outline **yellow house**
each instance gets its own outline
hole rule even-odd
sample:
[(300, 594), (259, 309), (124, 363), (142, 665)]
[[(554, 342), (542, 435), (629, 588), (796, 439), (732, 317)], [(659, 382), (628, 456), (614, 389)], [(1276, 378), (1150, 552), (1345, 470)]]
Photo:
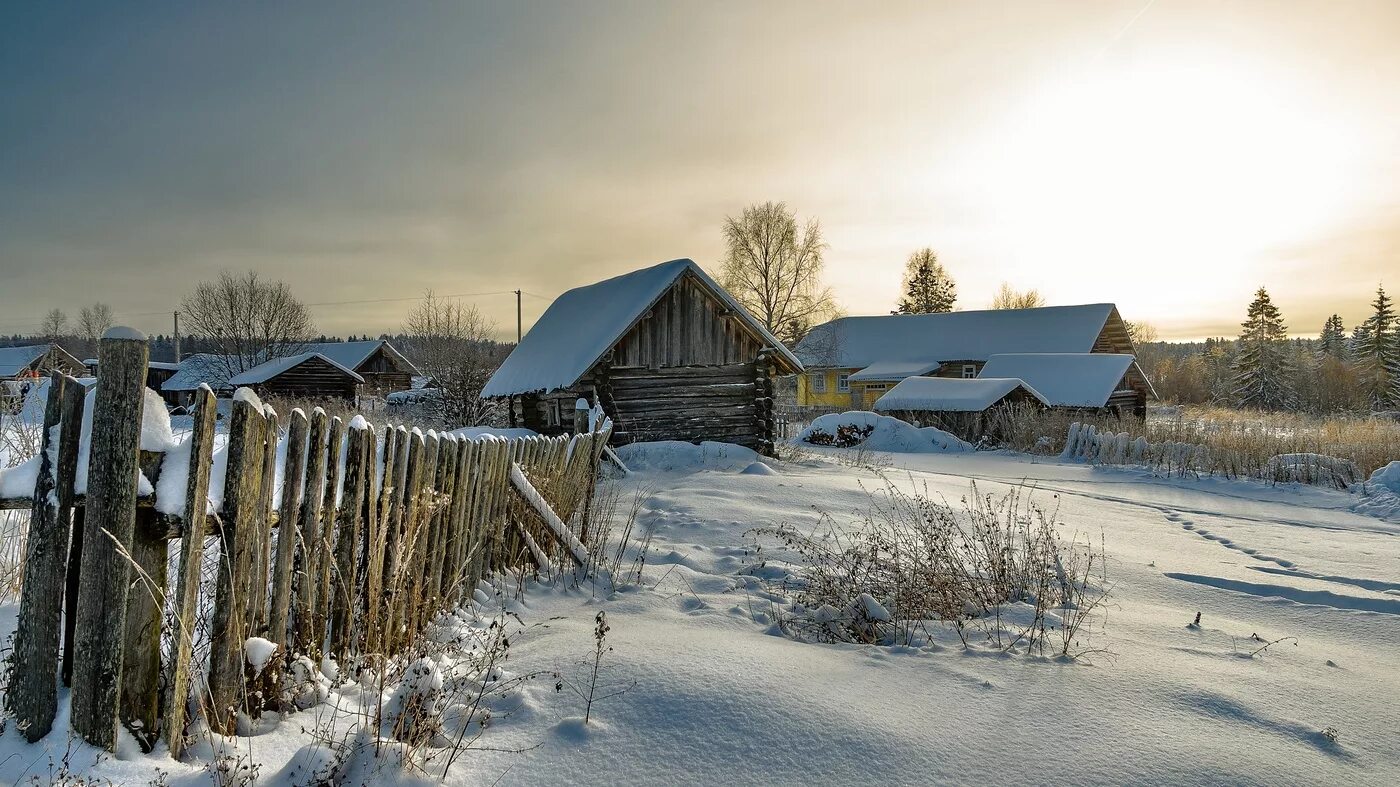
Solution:
[(794, 349), (807, 370), (797, 380), (797, 404), (806, 407), (870, 410), (878, 398), (902, 379), (914, 376), (976, 378), (991, 355), (1014, 353), (1136, 353), (1124, 323), (1114, 304), (1089, 304), (1028, 309), (966, 311), (934, 314), (843, 317), (815, 327)]

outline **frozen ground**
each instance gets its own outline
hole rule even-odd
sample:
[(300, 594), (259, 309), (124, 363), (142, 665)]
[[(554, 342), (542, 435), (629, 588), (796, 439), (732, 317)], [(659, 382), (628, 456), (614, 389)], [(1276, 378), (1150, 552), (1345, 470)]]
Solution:
[[(1351, 512), (1355, 496), (1325, 490), (1212, 480), (1166, 480), (1131, 469), (1098, 469), (1006, 454), (940, 453), (871, 455), (897, 484), (924, 486), (955, 501), (974, 479), (985, 493), (1024, 481), (1073, 528), (1105, 538), (1113, 600), (1093, 645), (1109, 650), (1075, 662), (961, 646), (950, 636), (924, 649), (804, 644), (776, 634), (769, 593), (753, 579), (752, 528), (785, 523), (811, 526), (822, 512), (842, 521), (864, 509), (878, 475), (819, 456), (774, 465), (776, 474), (757, 473), (743, 449), (700, 448), (652, 447), (629, 455), (635, 472), (620, 483), (621, 513), (640, 495), (639, 525), (654, 531), (641, 588), (529, 586), (522, 601), (511, 601), (511, 653), (502, 677), (543, 673), (492, 704), (494, 717), (482, 737), (447, 772), (452, 784), (947, 783), (1395, 784), (1400, 776), (1400, 525)], [(267, 719), (257, 735), (237, 742), (267, 783), (306, 784), (326, 752), (309, 731), (333, 723), (342, 737), (360, 717), (323, 705), (283, 720)], [(167, 784), (210, 782), (203, 765), (175, 763), (163, 755), (121, 755), (92, 766), (93, 750), (76, 746), (72, 767), (116, 782), (145, 783), (164, 771)], [(603, 682), (628, 691), (598, 703), (586, 727), (579, 697), (556, 689), (555, 671), (577, 678), (600, 609), (611, 623)], [(63, 718), (41, 746), (22, 746), (12, 729), (0, 737), (0, 783), (47, 778), (49, 752), (60, 758), (69, 744)], [(365, 751), (353, 758), (345, 783), (417, 780)], [(358, 686), (331, 693), (330, 702), (349, 710), (374, 699)], [(767, 544), (765, 576), (781, 575), (789, 556)], [(481, 629), (464, 616), (446, 622), (439, 637)], [(0, 608), (0, 629), (12, 630), (14, 606)], [(1294, 637), (1251, 657), (1262, 642)], [(499, 604), (489, 599), (477, 609), (488, 618)]]

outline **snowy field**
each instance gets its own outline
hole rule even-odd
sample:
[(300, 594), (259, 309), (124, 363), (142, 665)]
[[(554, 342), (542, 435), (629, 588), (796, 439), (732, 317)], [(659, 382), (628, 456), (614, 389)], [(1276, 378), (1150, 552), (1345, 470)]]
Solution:
[[(637, 500), (636, 531), (652, 533), (640, 585), (587, 581), (479, 593), (476, 609), (441, 622), (439, 641), (481, 634), (506, 604), (510, 656), (493, 675), (503, 690), (486, 698), (492, 720), (445, 772), (450, 784), (904, 783), (1396, 784), (1400, 773), (1400, 525), (1353, 512), (1355, 495), (1313, 488), (1227, 481), (1160, 479), (1134, 469), (1103, 469), (1001, 453), (868, 454), (863, 468), (836, 461), (839, 449), (756, 468), (744, 449), (636, 446), (624, 452), (635, 472), (619, 481), (617, 528)], [(1096, 652), (1074, 661), (1002, 650), (974, 641), (966, 649), (951, 633), (922, 647), (809, 644), (788, 639), (774, 624), (774, 579), (798, 571), (792, 555), (765, 541), (761, 568), (753, 529), (786, 524), (809, 529), (824, 513), (837, 522), (856, 520), (883, 483), (876, 467), (894, 482), (958, 500), (975, 480), (983, 493), (1000, 493), (1024, 481), (1070, 528), (1104, 538), (1112, 597), (1092, 636)], [(363, 707), (380, 699), (374, 690), (351, 684), (331, 689), (326, 702), (286, 718), (265, 717), (251, 736), (221, 743), (224, 751), (258, 767), (258, 784), (313, 784), (344, 742), (359, 743), (338, 765), (341, 783), (436, 783), (447, 756), (430, 756), (430, 773), (407, 771), (356, 734)], [(94, 750), (69, 742), (64, 708), (52, 734), (37, 746), (24, 746), (12, 728), (0, 736), (0, 783), (47, 782), (66, 751), (69, 770), (118, 783), (209, 784), (214, 745), (196, 746), (197, 764), (126, 752), (96, 762)], [(595, 616), (603, 610), (609, 623), (599, 695), (587, 726), (582, 700), (554, 676), (577, 682), (593, 649)], [(437, 745), (461, 733), (462, 707), (448, 705)], [(0, 631), (8, 638), (16, 610), (0, 607)], [(625, 554), (619, 574), (629, 574), (638, 557), (636, 547)]]

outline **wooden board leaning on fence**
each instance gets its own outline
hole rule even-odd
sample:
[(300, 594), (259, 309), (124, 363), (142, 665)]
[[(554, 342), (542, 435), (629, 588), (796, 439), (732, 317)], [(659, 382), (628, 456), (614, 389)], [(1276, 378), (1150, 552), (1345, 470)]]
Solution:
[[(237, 714), (256, 716), (266, 708), (287, 709), (286, 672), (291, 665), (336, 660), (341, 674), (411, 656), (417, 637), (438, 613), (470, 602), (479, 581), (501, 571), (588, 567), (588, 514), (611, 425), (599, 417), (574, 436), (470, 439), (397, 425), (376, 429), (360, 416), (349, 421), (294, 409), (280, 427), (278, 415), (244, 388), (233, 397), (224, 441), (216, 438), (216, 401), (207, 387), (197, 393), (190, 434), (182, 441), (169, 441), (168, 416), (143, 392), (148, 353), (146, 337), (129, 329), (113, 329), (100, 343), (98, 384), (89, 395), (74, 378), (53, 374), (33, 495), (0, 500), (0, 508), (31, 510), (19, 619), (6, 700), (18, 728), (30, 742), (49, 734), (56, 716), (58, 683), (71, 687), (71, 728), (88, 742), (113, 751), (122, 726), (148, 750), (162, 737), (176, 758), (187, 748), (191, 718), (202, 717), (212, 732), (235, 735)], [(200, 605), (201, 568), (216, 572), (213, 596)], [(209, 672), (199, 681), (196, 653), (208, 645)], [(209, 492), (222, 479), (217, 506)], [(157, 447), (162, 420), (168, 444)]]

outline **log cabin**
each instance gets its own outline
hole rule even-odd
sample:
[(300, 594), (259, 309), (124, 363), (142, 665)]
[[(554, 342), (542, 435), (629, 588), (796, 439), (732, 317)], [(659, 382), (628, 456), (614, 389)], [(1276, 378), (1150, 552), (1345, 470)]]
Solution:
[(1050, 402), (1030, 385), (1017, 378), (975, 378), (971, 379), (912, 376), (899, 382), (875, 402), (872, 409), (876, 412), (898, 418), (919, 427), (935, 427), (974, 444), (987, 440), (999, 443), (1010, 435), (1011, 419), (1022, 409), (1042, 410), (1050, 407)]
[(1105, 353), (1134, 355), (1135, 351), (1127, 327), (1114, 304), (1102, 303), (1009, 310), (985, 310), (913, 315), (860, 316), (839, 318), (815, 327), (795, 348), (808, 372), (798, 378), (797, 399), (799, 406), (832, 409), (868, 410), (888, 390), (906, 377), (923, 376), (963, 379), (978, 378), (992, 354), (1070, 354)]
[(300, 347), (298, 351), (318, 353), (361, 376), (364, 381), (363, 392), (381, 395), (391, 392), (410, 389), (414, 377), (420, 376), (419, 370), (409, 359), (389, 342), (381, 339), (360, 341), (311, 343)]
[(13, 408), (23, 401), (27, 391), (34, 382), (46, 378), (52, 371), (61, 371), (74, 376), (85, 376), (87, 372), (84, 364), (57, 344), (48, 343), (35, 345), (8, 347), (0, 347), (0, 407)]
[(265, 395), (311, 399), (341, 399), (354, 401), (364, 378), (352, 370), (319, 352), (305, 352), (300, 354), (273, 359), (231, 377), (227, 382), (230, 388), (249, 387), (260, 395)]
[(511, 426), (522, 426), (544, 434), (567, 433), (578, 398), (601, 407), (614, 424), (613, 441), (617, 444), (647, 440), (718, 441), (739, 444), (772, 455), (775, 430), (773, 403), (774, 377), (799, 373), (803, 367), (797, 357), (692, 260), (678, 259), (569, 291), (557, 298), (486, 384), (483, 397), (510, 399)]

